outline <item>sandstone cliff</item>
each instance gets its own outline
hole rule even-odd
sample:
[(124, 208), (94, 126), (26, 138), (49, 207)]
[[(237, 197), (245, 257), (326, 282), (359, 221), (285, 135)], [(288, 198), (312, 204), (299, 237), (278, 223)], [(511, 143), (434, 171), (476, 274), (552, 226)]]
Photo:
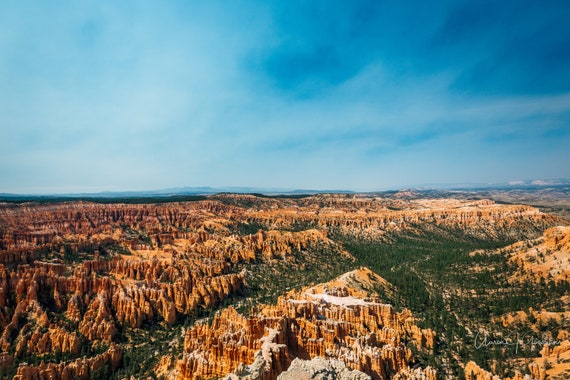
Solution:
[(13, 380), (23, 380), (32, 379), (45, 380), (50, 379), (73, 380), (78, 379), (87, 380), (95, 378), (105, 378), (114, 370), (119, 366), (122, 354), (122, 350), (117, 345), (112, 345), (106, 352), (87, 359), (79, 359), (71, 362), (49, 363), (47, 364), (42, 362), (39, 366), (32, 366), (25, 364), (20, 365)]
[[(501, 205), (488, 201), (462, 201), (450, 199), (397, 201), (379, 198), (366, 199), (324, 195), (297, 201), (273, 200), (248, 209), (228, 205), (213, 201), (140, 205), (111, 204), (105, 205), (82, 202), (36, 205), (3, 205), (0, 209), (0, 262), (8, 263), (32, 260), (38, 248), (59, 246), (65, 240), (74, 250), (95, 249), (109, 242), (109, 238), (119, 238), (133, 250), (168, 245), (180, 238), (198, 242), (208, 238), (208, 231), (217, 234), (230, 234), (232, 225), (239, 221), (260, 223), (271, 230), (291, 228), (302, 225), (317, 226), (321, 229), (339, 229), (346, 233), (380, 237), (391, 231), (412, 230), (423, 223), (463, 231), (474, 236), (524, 239), (562, 221), (532, 207), (519, 205)], [(129, 227), (120, 233), (115, 232), (118, 226)], [(144, 239), (136, 232), (145, 230)]]
[[(505, 327), (524, 329), (527, 335), (522, 340), (521, 345), (529, 345), (535, 341), (538, 347), (542, 347), (538, 357), (523, 359), (518, 359), (519, 364), (525, 363), (530, 375), (522, 375), (518, 373), (511, 379), (534, 379), (538, 380), (553, 379), (567, 379), (570, 375), (570, 334), (568, 330), (567, 320), (570, 316), (570, 306), (567, 295), (563, 295), (558, 304), (557, 310), (523, 310), (500, 316), (499, 321)], [(492, 252), (492, 254), (506, 255), (511, 263), (516, 264), (515, 274), (510, 278), (510, 282), (535, 282), (544, 281), (558, 286), (564, 289), (564, 283), (570, 282), (570, 226), (556, 226), (548, 229), (538, 238), (521, 241), (501, 249)], [(466, 380), (500, 380), (500, 377), (479, 367), (475, 362), (468, 362), (465, 368)], [(546, 327), (550, 323), (561, 327), (556, 334)]]
[[(222, 376), (232, 373), (237, 376), (247, 376), (253, 379), (274, 379), (289, 367), (294, 358), (308, 359), (322, 357), (343, 361), (349, 368), (363, 372), (375, 379), (386, 379), (402, 371), (409, 371), (409, 365), (415, 361), (406, 345), (412, 341), (418, 348), (429, 349), (433, 345), (435, 334), (432, 330), (423, 330), (417, 327), (411, 314), (407, 311), (398, 314), (390, 305), (382, 303), (368, 291), (369, 297), (359, 298), (363, 296), (363, 287), (353, 284), (385, 284), (383, 280), (368, 270), (363, 268), (344, 275), (328, 284), (323, 284), (297, 292), (292, 292), (280, 298), (277, 305), (263, 307), (259, 313), (246, 317), (239, 314), (232, 308), (225, 309), (215, 317), (211, 325), (197, 325), (186, 333), (184, 358), (178, 363), (178, 379), (187, 379)], [(425, 373), (435, 379), (435, 372), (430, 369)]]
[(518, 265), (524, 273), (521, 277), (537, 280), (541, 279), (557, 281), (566, 281), (570, 282), (570, 226), (558, 226), (549, 229), (544, 232), (543, 236), (533, 240), (520, 242), (504, 249), (510, 256), (510, 260)]
[[(481, 368), (475, 363), (475, 362), (471, 361), (466, 364), (465, 369), (465, 380), (504, 380), (498, 376)], [(539, 376), (537, 378), (537, 373), (533, 372), (534, 367), (530, 365), (531, 375), (523, 375), (517, 371), (513, 377), (507, 377), (503, 379), (505, 380), (544, 380), (544, 378)]]

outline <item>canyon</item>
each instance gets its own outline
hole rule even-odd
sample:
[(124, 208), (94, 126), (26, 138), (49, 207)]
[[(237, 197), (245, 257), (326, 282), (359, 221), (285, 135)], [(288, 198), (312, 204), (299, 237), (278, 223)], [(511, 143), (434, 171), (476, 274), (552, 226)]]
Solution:
[[(220, 377), (274, 379), (320, 358), (328, 362), (319, 365), (375, 379), (402, 378), (434, 379), (450, 370), (424, 360), (449, 341), (407, 307), (420, 307), (403, 296), (401, 286), (377, 275), (383, 261), (353, 249), (356, 243), (391, 248), (402, 242), (464, 241), (505, 243), (501, 253), (531, 279), (547, 275), (554, 283), (567, 282), (567, 221), (531, 206), (499, 204), (487, 199), (423, 198), (404, 193), (395, 196), (327, 194), (293, 197), (270, 197), (242, 194), (218, 194), (201, 201), (156, 203), (30, 202), (0, 204), (0, 375), (20, 379), (37, 379), (159, 377), (185, 379)], [(528, 264), (543, 251), (544, 261), (540, 266)], [(430, 284), (426, 274), (413, 272), (420, 277), (418, 284)], [(144, 369), (136, 369), (137, 360), (145, 361)], [(521, 250), (530, 243), (532, 251)]]

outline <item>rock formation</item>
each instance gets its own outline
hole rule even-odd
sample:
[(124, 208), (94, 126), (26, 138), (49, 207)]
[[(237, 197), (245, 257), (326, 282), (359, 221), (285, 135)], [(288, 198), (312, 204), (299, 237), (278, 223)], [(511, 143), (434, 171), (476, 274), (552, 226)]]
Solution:
[[(563, 300), (563, 309), (555, 311), (542, 310), (536, 311), (532, 309), (504, 315), (500, 319), (504, 326), (524, 326), (530, 333), (526, 345), (533, 341), (542, 342), (551, 342), (555, 346), (536, 344), (541, 348), (540, 357), (525, 359), (530, 376), (517, 373), (511, 380), (529, 379), (539, 380), (563, 378), (570, 376), (570, 334), (563, 324), (570, 314), (566, 295)], [(570, 281), (570, 226), (556, 226), (548, 229), (538, 238), (521, 241), (493, 252), (493, 254), (506, 255), (511, 263), (516, 264), (516, 273), (510, 280), (514, 282), (533, 281), (546, 281), (560, 285)], [(479, 367), (476, 363), (471, 361), (465, 367), (466, 380), (500, 380), (500, 377)], [(563, 327), (556, 336), (552, 336), (551, 331), (542, 331), (537, 325), (554, 321)]]
[(518, 265), (525, 274), (521, 277), (537, 280), (541, 279), (557, 281), (565, 281), (570, 282), (570, 226), (558, 226), (550, 228), (544, 232), (543, 236), (533, 240), (518, 242), (504, 249), (510, 256), (510, 260)]
[[(475, 362), (471, 361), (466, 364), (465, 369), (465, 380), (503, 380), (502, 378), (487, 371), (478, 366)], [(533, 373), (533, 368), (532, 364), (529, 368), (531, 371), (531, 375), (523, 375), (517, 371), (513, 377), (507, 377), (503, 379), (505, 380), (544, 380), (544, 378), (536, 377), (536, 373)]]
[[(232, 297), (247, 292), (248, 272), (240, 268), (253, 268), (262, 263), (303, 261), (307, 252), (319, 250), (331, 255), (348, 255), (333, 238), (339, 235), (387, 242), (398, 234), (421, 234), (430, 228), (444, 234), (459, 231), (467, 236), (494, 239), (534, 238), (546, 228), (559, 224), (559, 220), (532, 207), (516, 205), (499, 205), (487, 200), (413, 199), (413, 193), (391, 199), (373, 196), (323, 195), (302, 198), (266, 198), (249, 195), (218, 195), (199, 202), (148, 204), (102, 204), (83, 202), (0, 204), (0, 368), (17, 368), (17, 378), (83, 378), (93, 372), (116, 367), (124, 349), (124, 330), (156, 325), (173, 326), (197, 316), (207, 315)], [(398, 313), (373, 297), (374, 286), (381, 286), (389, 296), (395, 289), (370, 273), (363, 271), (314, 288), (283, 296), (276, 305), (265, 307), (252, 316), (241, 316), (229, 307), (216, 316), (212, 326), (200, 325), (188, 330), (183, 360), (178, 363), (171, 361), (180, 377), (214, 376), (240, 372), (257, 373), (258, 378), (276, 378), (296, 358), (307, 360), (316, 357), (344, 361), (349, 368), (362, 371), (376, 379), (398, 374), (433, 378), (433, 371), (408, 368), (413, 359), (405, 344), (413, 343), (428, 350), (433, 343), (434, 332), (418, 328), (409, 312)], [(544, 243), (548, 250), (567, 249), (567, 241), (554, 230)], [(103, 353), (91, 351), (102, 347), (110, 347)], [(555, 262), (563, 259), (556, 253)]]
[(104, 378), (119, 366), (122, 354), (121, 348), (113, 344), (106, 352), (87, 359), (79, 359), (71, 362), (47, 363), (42, 362), (39, 366), (33, 366), (25, 364), (21, 364), (18, 368), (14, 380), (40, 379), (53, 379), (70, 380), (78, 379), (87, 380), (95, 378)]
[[(95, 249), (108, 243), (118, 237), (132, 249), (141, 249), (166, 246), (181, 238), (196, 242), (200, 242), (211, 237), (209, 232), (227, 235), (235, 221), (254, 222), (267, 226), (269, 230), (288, 229), (301, 225), (317, 226), (321, 229), (336, 228), (350, 233), (382, 236), (387, 232), (414, 228), (422, 224), (431, 224), (452, 229), (459, 229), (474, 236), (520, 238), (529, 238), (528, 230), (535, 232), (558, 223), (558, 219), (529, 206), (517, 205), (500, 205), (487, 200), (477, 201), (462, 201), (450, 199), (418, 199), (406, 201), (379, 198), (367, 199), (337, 195), (323, 195), (300, 200), (296, 203), (274, 200), (267, 204), (257, 198), (260, 207), (242, 208), (213, 201), (158, 204), (112, 204), (106, 205), (82, 202), (42, 204), (2, 205), (0, 209), (0, 261), (6, 264), (33, 260), (39, 248), (59, 246), (64, 242), (74, 250)], [(229, 202), (232, 196), (227, 196), (224, 201)], [(118, 227), (123, 227), (123, 231), (116, 232)], [(144, 237), (137, 233), (144, 230)], [(520, 228), (509, 228), (516, 225)]]
[(340, 360), (332, 359), (327, 360), (321, 357), (316, 357), (309, 361), (297, 358), (293, 360), (288, 370), (280, 374), (277, 378), (277, 380), (323, 380), (327, 379), (334, 380), (371, 380), (370, 376), (356, 370), (351, 370), (346, 367), (345, 363)]
[[(364, 289), (366, 285), (385, 284), (383, 280), (364, 267), (346, 274), (330, 282), (296, 292), (291, 292), (279, 299), (277, 305), (263, 307), (259, 313), (246, 317), (239, 314), (232, 308), (225, 309), (215, 317), (211, 325), (203, 324), (197, 325), (186, 333), (184, 358), (178, 363), (178, 379), (189, 379), (215, 377), (229, 374), (256, 379), (274, 379), (289, 366), (294, 358), (307, 359), (318, 357), (343, 361), (349, 368), (363, 372), (375, 379), (386, 379), (402, 371), (409, 371), (409, 365), (415, 361), (406, 345), (410, 342), (420, 348), (428, 350), (433, 346), (435, 335), (434, 331), (417, 328), (410, 312), (397, 313), (392, 307), (371, 296), (371, 292)], [(435, 379), (435, 372), (430, 369), (424, 373), (431, 379)], [(369, 297), (359, 298), (367, 292)]]

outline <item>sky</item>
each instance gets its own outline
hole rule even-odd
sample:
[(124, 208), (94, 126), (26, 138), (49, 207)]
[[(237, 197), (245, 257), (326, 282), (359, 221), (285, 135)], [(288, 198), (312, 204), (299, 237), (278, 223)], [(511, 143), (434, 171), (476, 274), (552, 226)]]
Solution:
[(334, 1), (43, 1), (5, 0), (0, 13), (0, 192), (33, 194), (163, 189), (184, 186), (242, 186), (263, 188), (376, 190), (433, 184), (498, 183), (528, 179), (570, 178), (570, 7), (567, 1)]

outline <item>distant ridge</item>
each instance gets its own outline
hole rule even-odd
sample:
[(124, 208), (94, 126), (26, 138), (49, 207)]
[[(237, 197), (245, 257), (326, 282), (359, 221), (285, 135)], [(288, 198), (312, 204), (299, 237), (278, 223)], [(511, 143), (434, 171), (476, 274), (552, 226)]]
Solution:
[(218, 188), (208, 187), (180, 187), (166, 189), (143, 191), (109, 191), (90, 193), (65, 193), (43, 194), (26, 194), (0, 193), (0, 201), (45, 201), (58, 200), (62, 201), (69, 200), (84, 200), (96, 199), (100, 200), (127, 199), (140, 199), (161, 198), (173, 200), (169, 198), (179, 198), (182, 200), (187, 197), (204, 197), (209, 195), (222, 194), (248, 194), (271, 195), (302, 195), (323, 194), (328, 193), (335, 194), (351, 194), (355, 192), (348, 190), (321, 190), (299, 189), (292, 190), (288, 189), (273, 189), (246, 187), (222, 187)]
[(240, 187), (180, 187), (143, 191), (114, 191), (71, 193), (31, 194), (0, 193), (0, 201), (38, 201), (96, 199), (100, 200), (127, 199), (140, 199), (163, 198), (170, 201), (180, 198), (181, 202), (186, 197), (191, 198), (195, 197), (199, 198), (217, 194), (248, 194), (273, 196), (327, 194), (351, 194), (362, 193), (373, 194), (390, 193), (402, 191), (412, 191), (427, 192), (435, 190), (460, 191), (516, 190), (533, 190), (549, 188), (570, 187), (570, 179), (551, 179), (547, 180), (535, 179), (531, 180), (511, 181), (507, 183), (470, 184), (434, 184), (370, 191), (360, 191), (336, 189), (294, 189), (272, 188)]

